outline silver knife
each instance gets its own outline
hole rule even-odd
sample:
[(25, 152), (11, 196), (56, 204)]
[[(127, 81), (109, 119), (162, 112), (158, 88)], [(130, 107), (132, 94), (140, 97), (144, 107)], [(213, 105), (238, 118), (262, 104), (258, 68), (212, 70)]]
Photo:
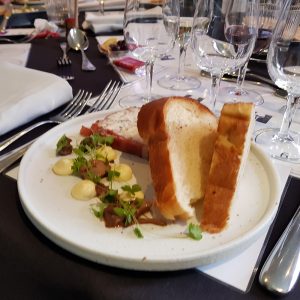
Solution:
[(298, 279), (300, 268), (300, 205), (295, 214), (267, 259), (261, 271), (259, 278), (259, 282), (270, 291), (280, 295), (286, 294), (292, 290)]
[(5, 154), (1, 156), (0, 157), (0, 174), (2, 173), (9, 167), (14, 163), (21, 157), (24, 155), (27, 150), (35, 140), (35, 139), (31, 141)]

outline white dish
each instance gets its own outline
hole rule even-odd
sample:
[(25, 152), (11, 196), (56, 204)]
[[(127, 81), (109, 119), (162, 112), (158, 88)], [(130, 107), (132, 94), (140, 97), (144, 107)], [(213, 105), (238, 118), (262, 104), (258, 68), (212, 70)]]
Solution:
[[(37, 140), (27, 152), (21, 163), (18, 178), (18, 187), (22, 205), (28, 217), (41, 232), (54, 242), (69, 251), (92, 261), (118, 267), (139, 270), (173, 270), (184, 269), (217, 262), (233, 256), (241, 252), (260, 236), (272, 221), (277, 211), (279, 200), (279, 178), (270, 160), (256, 145), (252, 145), (244, 176), (239, 187), (238, 194), (232, 206), (228, 228), (221, 233), (212, 235), (204, 233), (202, 240), (197, 241), (184, 237), (181, 233), (186, 229), (186, 224), (176, 224), (163, 227), (152, 225), (140, 225), (145, 239), (137, 239), (133, 233), (133, 228), (122, 229), (118, 228), (109, 229), (90, 212), (89, 205), (93, 200), (88, 202), (76, 201), (70, 195), (71, 186), (79, 179), (72, 177), (60, 177), (52, 174), (51, 167), (56, 160), (55, 153), (55, 146), (58, 139), (64, 134), (71, 136), (77, 136), (82, 124), (88, 126), (96, 120), (103, 118), (108, 112), (100, 112), (70, 120), (52, 129)], [(147, 161), (126, 154), (124, 159), (131, 164), (138, 181), (149, 196), (153, 193)]]

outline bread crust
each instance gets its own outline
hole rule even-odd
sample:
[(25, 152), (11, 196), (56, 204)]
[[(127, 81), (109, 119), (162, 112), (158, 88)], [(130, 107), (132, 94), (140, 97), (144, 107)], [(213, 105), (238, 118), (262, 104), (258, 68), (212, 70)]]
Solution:
[(245, 139), (252, 135), (247, 131), (251, 130), (254, 119), (254, 106), (249, 103), (235, 103), (233, 104), (225, 104), (222, 110), (218, 126), (218, 136), (215, 145), (207, 186), (206, 188), (201, 219), (201, 226), (203, 230), (212, 233), (216, 233), (221, 231), (225, 228), (229, 217), (230, 207), (236, 191), (242, 166), (241, 166), (243, 155), (248, 155), (250, 142)]
[(170, 137), (167, 132), (166, 115), (169, 104), (175, 101), (188, 103), (188, 105), (195, 106), (198, 111), (211, 118), (213, 124), (215, 121), (215, 132), (217, 122), (215, 117), (209, 109), (195, 100), (184, 97), (169, 97), (153, 101), (143, 106), (138, 115), (138, 119), (137, 123), (138, 129), (140, 135), (148, 146), (149, 150), (149, 162), (153, 184), (157, 199), (156, 203), (163, 216), (168, 219), (176, 219), (174, 218), (186, 219), (191, 215), (181, 207), (180, 200), (176, 196), (176, 185), (172, 171), (169, 148), (168, 146)]

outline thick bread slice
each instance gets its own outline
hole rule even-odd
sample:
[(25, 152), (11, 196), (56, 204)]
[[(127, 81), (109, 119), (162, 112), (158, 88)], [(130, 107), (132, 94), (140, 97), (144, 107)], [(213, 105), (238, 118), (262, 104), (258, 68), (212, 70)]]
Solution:
[(176, 218), (186, 219), (194, 214), (194, 209), (190, 204), (197, 201), (204, 197), (204, 190), (211, 161), (216, 134), (217, 124), (217, 119), (209, 109), (193, 99), (181, 97), (171, 97), (156, 100), (147, 104), (142, 107), (138, 115), (138, 130), (140, 135), (148, 145), (149, 155), (149, 161), (152, 179), (157, 199), (157, 206), (164, 217), (172, 220)]
[(216, 233), (221, 231), (225, 228), (229, 216), (230, 206), (236, 192), (239, 180), (242, 175), (247, 159), (249, 153), (254, 125), (254, 113), (255, 115), (254, 105), (247, 103), (233, 103), (224, 105), (220, 117), (218, 127), (218, 136), (216, 141), (205, 194), (201, 219), (201, 226), (203, 230), (212, 233)]

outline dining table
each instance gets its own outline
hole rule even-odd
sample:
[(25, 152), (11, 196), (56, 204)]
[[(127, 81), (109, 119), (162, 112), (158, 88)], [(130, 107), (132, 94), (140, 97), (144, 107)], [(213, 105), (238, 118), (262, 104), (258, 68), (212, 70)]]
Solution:
[[(225, 284), (209, 276), (195, 268), (173, 271), (138, 271), (109, 266), (91, 261), (76, 255), (59, 246), (40, 232), (33, 224), (25, 213), (21, 203), (16, 180), (3, 172), (0, 176), (0, 293), (0, 299), (134, 299), (241, 299), (273, 299), (277, 297), (260, 285), (258, 278), (263, 264), (300, 204), (300, 179), (290, 175), (281, 197), (280, 207), (272, 225), (258, 263), (253, 273), (253, 280), (246, 293)], [(72, 67), (74, 79), (69, 82), (72, 87), (74, 95), (79, 89), (85, 89), (98, 96), (110, 79), (120, 81), (119, 76), (106, 57), (98, 51), (96, 38), (92, 33), (88, 31), (88, 37), (90, 45), (86, 53), (97, 69), (95, 72), (82, 72), (81, 67), (81, 60), (79, 54), (72, 50), (68, 53), (72, 61)], [(62, 55), (58, 45), (64, 38), (33, 39), (26, 67), (51, 73), (57, 74), (58, 68), (54, 61)], [(31, 132), (9, 147), (8, 151), (48, 131), (54, 125), (45, 125)], [(300, 299), (300, 286), (299, 281), (290, 293), (280, 298), (287, 299)], [(0, 137), (0, 142), (29, 125), (25, 124)], [(56, 110), (29, 123), (30, 124), (47, 118), (56, 113)]]

